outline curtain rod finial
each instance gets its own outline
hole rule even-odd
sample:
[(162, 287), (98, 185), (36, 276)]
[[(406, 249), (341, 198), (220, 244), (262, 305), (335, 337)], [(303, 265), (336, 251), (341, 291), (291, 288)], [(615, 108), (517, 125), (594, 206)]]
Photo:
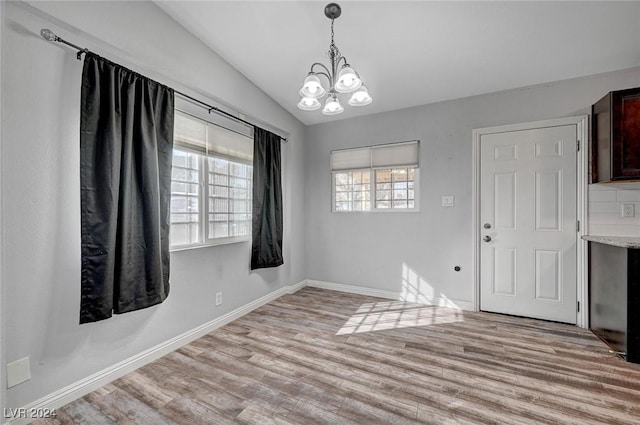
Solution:
[(43, 38), (49, 41), (56, 41), (59, 39), (58, 38), (51, 30), (47, 29), (41, 29), (40, 34)]

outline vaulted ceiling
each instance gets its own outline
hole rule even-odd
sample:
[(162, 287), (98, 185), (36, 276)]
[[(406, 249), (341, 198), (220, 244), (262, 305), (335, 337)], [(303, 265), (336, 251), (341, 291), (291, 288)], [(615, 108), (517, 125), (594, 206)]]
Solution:
[(335, 42), (365, 82), (374, 100), (372, 104), (362, 107), (347, 106), (348, 95), (341, 97), (346, 112), (336, 116), (323, 116), (319, 110), (308, 112), (298, 110), (299, 90), (311, 64), (315, 62), (329, 63), (326, 54), (330, 41), (330, 21), (324, 15), (325, 1), (156, 1), (160, 7), (305, 124), (313, 124), (554, 81), (640, 66), (640, 2), (535, 2), (515, 1), (509, 2), (341, 1), (342, 16), (335, 20)]

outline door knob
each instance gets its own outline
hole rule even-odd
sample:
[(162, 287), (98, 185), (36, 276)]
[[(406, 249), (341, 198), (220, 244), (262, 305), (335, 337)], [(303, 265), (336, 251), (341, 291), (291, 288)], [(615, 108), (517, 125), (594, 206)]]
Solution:
[(489, 223), (485, 223), (483, 226), (484, 229), (491, 229), (491, 224)]
[(487, 235), (483, 238), (484, 242), (489, 242), (493, 239), (488, 235)]

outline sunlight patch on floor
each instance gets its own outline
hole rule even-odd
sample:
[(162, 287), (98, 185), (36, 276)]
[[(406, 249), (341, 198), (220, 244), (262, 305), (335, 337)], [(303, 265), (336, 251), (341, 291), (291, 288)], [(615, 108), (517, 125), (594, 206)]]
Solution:
[(464, 321), (463, 312), (451, 309), (434, 306), (421, 305), (399, 301), (391, 301), (389, 302), (365, 303), (360, 306), (355, 314), (349, 318), (336, 335), (343, 335), (388, 330), (402, 328), (418, 327), (460, 322)]
[(342, 327), (336, 334), (341, 335), (378, 331), (402, 328), (427, 326), (459, 322), (464, 322), (463, 312), (459, 310), (457, 305), (442, 293), (437, 293), (431, 285), (412, 268), (408, 264), (403, 262), (401, 276), (401, 286), (400, 301), (385, 301), (362, 304), (355, 313)]

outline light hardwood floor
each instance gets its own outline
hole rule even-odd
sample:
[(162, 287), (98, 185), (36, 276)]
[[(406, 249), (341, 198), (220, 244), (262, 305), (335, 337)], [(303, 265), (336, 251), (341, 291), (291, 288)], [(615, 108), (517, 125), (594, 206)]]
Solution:
[(205, 424), (404, 424), (409, 423), (468, 424), (640, 424), (640, 366), (627, 363), (609, 353), (608, 348), (587, 330), (557, 323), (420, 305), (310, 288), (280, 298), (219, 329), (58, 410), (57, 420), (38, 420), (37, 424)]

